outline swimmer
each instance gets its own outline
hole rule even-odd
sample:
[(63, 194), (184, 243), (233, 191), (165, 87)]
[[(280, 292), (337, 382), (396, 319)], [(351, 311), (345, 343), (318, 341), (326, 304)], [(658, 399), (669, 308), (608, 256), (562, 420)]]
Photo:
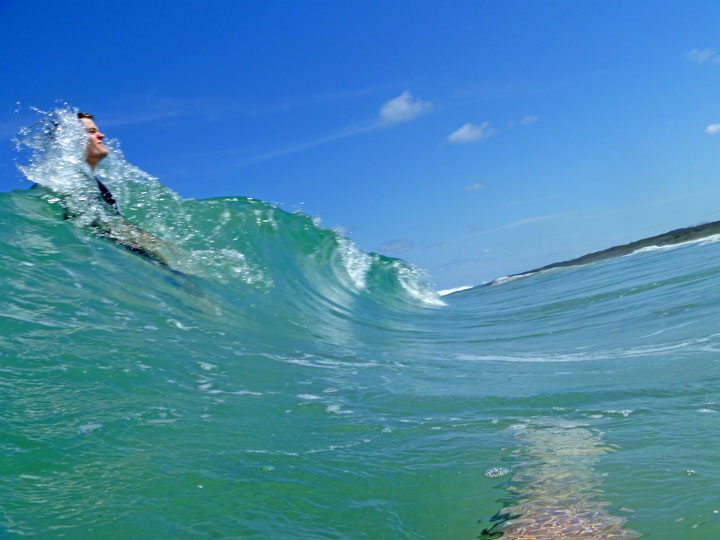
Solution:
[[(99, 231), (100, 235), (117, 244), (121, 245), (131, 251), (168, 267), (166, 259), (161, 253), (162, 248), (169, 249), (168, 244), (159, 238), (145, 231), (133, 223), (124, 218), (120, 212), (118, 205), (109, 189), (102, 183), (98, 177), (94, 176), (102, 199), (112, 210), (116, 218), (108, 221), (102, 220), (96, 220), (93, 224)], [(110, 153), (103, 140), (105, 136), (96, 125), (92, 114), (80, 112), (76, 115), (89, 135), (85, 155), (85, 159), (93, 173), (98, 164)]]

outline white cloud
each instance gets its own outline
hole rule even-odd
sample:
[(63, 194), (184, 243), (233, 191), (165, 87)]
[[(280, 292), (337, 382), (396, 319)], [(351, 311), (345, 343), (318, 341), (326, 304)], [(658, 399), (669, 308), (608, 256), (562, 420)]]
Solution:
[(528, 115), (530, 116), (526, 116), (521, 120), (520, 124), (525, 125), (530, 124), (536, 122), (540, 119), (540, 117), (536, 115)]
[(432, 104), (413, 97), (408, 91), (404, 91), (402, 94), (384, 103), (380, 109), (379, 113), (381, 122), (385, 124), (390, 124), (404, 122), (411, 120), (422, 114), (426, 113), (432, 109)]
[(700, 64), (704, 63), (712, 59), (713, 63), (717, 63), (720, 59), (720, 58), (715, 55), (715, 51), (711, 48), (707, 48), (702, 50), (698, 49), (693, 49), (686, 54), (686, 58), (692, 62)]
[(475, 191), (480, 189), (486, 187), (486, 185), (482, 183), (477, 183), (465, 187), (465, 190), (471, 192), (471, 191)]
[(712, 124), (708, 125), (705, 129), (705, 133), (709, 135), (714, 135), (720, 133), (720, 123), (714, 123), (716, 124)]
[(471, 123), (467, 123), (455, 131), (446, 138), (451, 144), (463, 144), (472, 142), (490, 137), (495, 131), (493, 128), (489, 127), (489, 122), (485, 121), (479, 126), (474, 125)]

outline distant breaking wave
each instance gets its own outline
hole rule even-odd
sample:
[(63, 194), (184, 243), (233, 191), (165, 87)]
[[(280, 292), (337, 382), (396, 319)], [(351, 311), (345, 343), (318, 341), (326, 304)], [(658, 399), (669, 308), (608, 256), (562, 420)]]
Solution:
[[(620, 257), (651, 251), (663, 249), (668, 249), (696, 242), (709, 242), (720, 241), (720, 220), (709, 223), (673, 230), (666, 233), (588, 254), (572, 259), (551, 264), (531, 270), (494, 279), (476, 287), (501, 285), (522, 278), (531, 276), (540, 272), (555, 269), (586, 265)], [(464, 286), (437, 292), (442, 296), (458, 293), (474, 287)]]

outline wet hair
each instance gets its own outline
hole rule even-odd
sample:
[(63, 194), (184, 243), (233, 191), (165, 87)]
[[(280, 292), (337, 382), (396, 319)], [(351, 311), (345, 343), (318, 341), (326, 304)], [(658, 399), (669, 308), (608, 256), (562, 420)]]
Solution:
[[(55, 143), (57, 141), (58, 131), (60, 124), (59, 120), (57, 116), (54, 118), (47, 118), (42, 121), (42, 131), (46, 137), (44, 142), (42, 144), (42, 151), (47, 151), (50, 145)], [(93, 120), (95, 115), (83, 112), (77, 112), (77, 119), (81, 120), (85, 118)]]

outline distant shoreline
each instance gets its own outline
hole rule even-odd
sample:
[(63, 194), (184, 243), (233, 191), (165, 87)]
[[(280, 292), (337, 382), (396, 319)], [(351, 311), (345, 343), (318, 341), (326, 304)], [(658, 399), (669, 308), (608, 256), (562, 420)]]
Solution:
[(538, 268), (509, 276), (514, 277), (527, 275), (550, 269), (582, 265), (619, 257), (629, 254), (646, 247), (659, 247), (679, 244), (711, 236), (720, 233), (720, 220), (708, 223), (674, 230), (662, 234), (587, 254), (577, 258), (554, 263)]

